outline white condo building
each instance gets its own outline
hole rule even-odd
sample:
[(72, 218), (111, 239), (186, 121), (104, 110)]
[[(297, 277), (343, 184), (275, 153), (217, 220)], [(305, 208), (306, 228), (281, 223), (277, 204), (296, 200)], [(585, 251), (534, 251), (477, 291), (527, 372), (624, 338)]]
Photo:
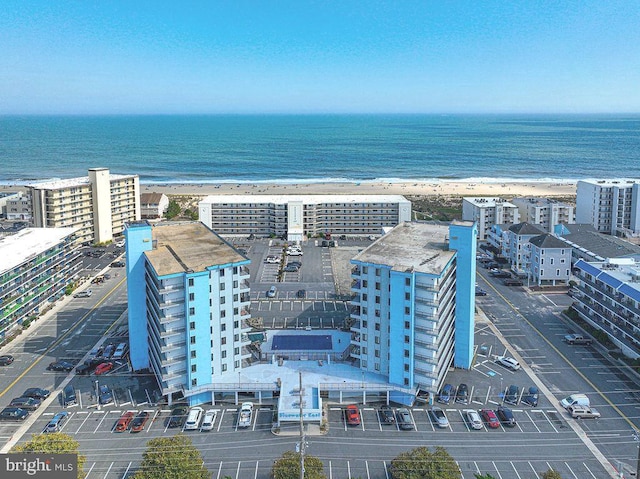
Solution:
[(35, 183), (28, 186), (31, 202), (34, 226), (43, 228), (60, 227), (69, 227), (78, 228), (77, 241), (81, 243), (89, 242), (100, 243), (110, 241), (125, 230), (125, 222), (140, 220), (140, 193), (138, 175), (120, 175), (110, 174), (107, 168), (92, 168), (85, 177)]
[(231, 235), (285, 236), (290, 241), (302, 241), (304, 236), (310, 237), (320, 233), (355, 235), (381, 234), (383, 228), (393, 227), (400, 223), (411, 219), (411, 203), (401, 195), (211, 195), (199, 202), (199, 220), (222, 236)]
[(621, 236), (635, 236), (640, 235), (640, 183), (633, 180), (623, 179), (614, 179), (610, 180), (579, 180), (577, 186), (576, 223), (592, 224), (598, 232)]
[(526, 222), (540, 226), (546, 232), (553, 233), (556, 225), (561, 224), (575, 224), (575, 217), (574, 206), (548, 198), (543, 198), (521, 197), (512, 199), (512, 203), (518, 207), (521, 221)]
[(501, 198), (477, 197), (464, 197), (462, 205), (462, 219), (466, 221), (473, 221), (477, 223), (478, 227), (478, 239), (482, 241), (488, 238), (492, 226), (497, 224), (506, 225), (515, 224), (519, 222), (520, 214), (517, 206)]

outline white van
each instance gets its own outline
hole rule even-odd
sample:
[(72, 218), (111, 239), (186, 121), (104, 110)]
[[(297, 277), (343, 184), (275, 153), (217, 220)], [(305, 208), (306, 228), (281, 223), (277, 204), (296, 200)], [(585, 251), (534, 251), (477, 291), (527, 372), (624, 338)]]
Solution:
[(566, 410), (570, 406), (577, 406), (590, 407), (590, 402), (588, 397), (584, 394), (573, 394), (565, 398), (560, 401), (560, 403)]
[(189, 412), (184, 428), (186, 430), (193, 430), (198, 429), (203, 413), (203, 408), (199, 407), (192, 407)]

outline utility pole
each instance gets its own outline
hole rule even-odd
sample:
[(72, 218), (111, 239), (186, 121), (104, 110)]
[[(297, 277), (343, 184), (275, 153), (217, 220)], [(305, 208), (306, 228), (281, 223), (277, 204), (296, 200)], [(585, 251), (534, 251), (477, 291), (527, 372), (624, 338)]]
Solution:
[(300, 452), (300, 479), (304, 479), (305, 473), (304, 461), (305, 449), (304, 425), (303, 414), (303, 398), (302, 377), (302, 373), (303, 372), (299, 371), (299, 403), (300, 425), (300, 444), (299, 448)]

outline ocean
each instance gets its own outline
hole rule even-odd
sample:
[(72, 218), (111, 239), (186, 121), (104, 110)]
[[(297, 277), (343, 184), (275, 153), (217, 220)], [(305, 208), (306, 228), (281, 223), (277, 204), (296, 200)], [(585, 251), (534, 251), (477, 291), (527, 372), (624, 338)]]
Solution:
[(293, 182), (441, 180), (496, 181), (570, 181), (583, 178), (640, 177), (640, 115), (338, 115), (216, 115), (209, 116), (0, 116), (0, 184), (18, 184), (38, 180), (84, 176), (90, 167), (107, 167), (114, 173), (139, 175), (142, 183)]

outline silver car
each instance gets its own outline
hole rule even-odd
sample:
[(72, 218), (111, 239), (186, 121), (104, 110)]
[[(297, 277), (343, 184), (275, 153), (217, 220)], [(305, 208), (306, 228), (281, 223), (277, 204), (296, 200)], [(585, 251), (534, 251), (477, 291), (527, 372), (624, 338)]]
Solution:
[(498, 356), (495, 361), (498, 364), (504, 367), (513, 371), (520, 369), (520, 365), (518, 361), (513, 358), (504, 356)]
[(468, 409), (463, 411), (465, 417), (467, 421), (470, 428), (478, 430), (483, 428), (483, 423), (478, 412), (476, 410)]
[(431, 415), (437, 426), (441, 428), (445, 428), (449, 427), (449, 422), (443, 409), (439, 407), (432, 407), (430, 411)]

